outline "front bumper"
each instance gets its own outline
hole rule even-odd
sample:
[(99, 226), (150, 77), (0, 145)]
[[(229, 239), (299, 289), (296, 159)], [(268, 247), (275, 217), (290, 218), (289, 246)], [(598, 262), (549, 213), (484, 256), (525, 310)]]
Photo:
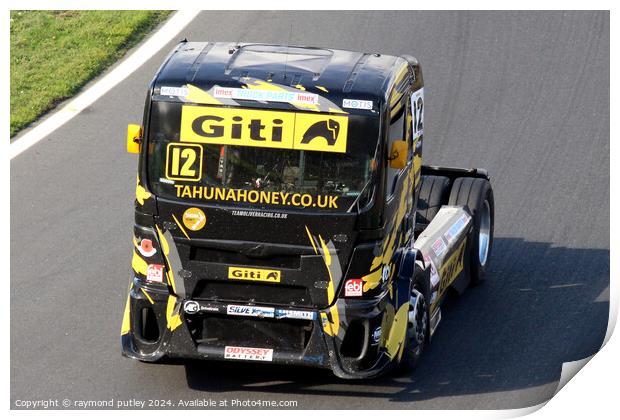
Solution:
[[(122, 352), (127, 357), (147, 361), (155, 361), (165, 357), (176, 359), (240, 360), (239, 356), (231, 359), (232, 348), (259, 349), (269, 350), (269, 357), (260, 359), (246, 356), (244, 360), (266, 363), (306, 366), (331, 369), (337, 376), (344, 378), (365, 378), (377, 376), (383, 373), (395, 363), (394, 357), (389, 357), (384, 348), (394, 313), (387, 293), (372, 299), (337, 299), (334, 305), (323, 310), (314, 310), (286, 307), (249, 306), (242, 304), (180, 300), (162, 289), (154, 288), (134, 279), (129, 294), (121, 338)], [(245, 308), (256, 308), (249, 314)]]

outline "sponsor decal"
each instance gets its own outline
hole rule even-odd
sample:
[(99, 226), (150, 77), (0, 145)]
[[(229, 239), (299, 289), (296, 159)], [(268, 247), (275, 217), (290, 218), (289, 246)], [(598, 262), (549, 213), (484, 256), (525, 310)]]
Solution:
[(343, 102), (342, 107), (345, 108), (372, 110), (373, 108), (373, 101), (364, 100), (348, 99), (343, 99)]
[(436, 291), (434, 291), (431, 295), (430, 301), (430, 305), (432, 305), (436, 302), (437, 298), (438, 295)]
[(229, 315), (244, 316), (257, 317), (261, 318), (266, 317), (273, 318), (275, 313), (274, 308), (264, 307), (251, 306), (233, 305), (227, 305), (227, 314)]
[(224, 358), (229, 359), (249, 360), (266, 361), (272, 361), (273, 355), (273, 349), (257, 348), (234, 346), (226, 346), (224, 350)]
[(200, 311), (200, 306), (197, 302), (193, 301), (186, 301), (184, 304), (183, 308), (185, 313), (190, 314), (194, 314)]
[(456, 249), (439, 270), (439, 274), (441, 279), (441, 283), (439, 288), (440, 294), (450, 285), (459, 274), (462, 270), (464, 265), (464, 256), (466, 241), (464, 240), (460, 246)]
[(424, 260), (427, 266), (429, 266), (430, 270), (430, 278), (431, 286), (434, 288), (439, 282), (439, 276), (435, 265), (432, 259), (428, 256), (424, 256)]
[(252, 217), (268, 218), (281, 219), (286, 219), (289, 215), (285, 213), (268, 212), (258, 211), (232, 210), (231, 213), (233, 216)]
[(139, 252), (145, 257), (150, 257), (154, 255), (157, 251), (156, 250), (153, 246), (152, 241), (149, 239), (142, 239), (138, 247)]
[(467, 224), (469, 220), (469, 216), (463, 215), (453, 223), (453, 224), (447, 231), (444, 235), (447, 240), (450, 241), (455, 238), (460, 234)]
[(286, 309), (275, 309), (275, 318), (288, 318), (292, 319), (311, 320), (316, 320), (316, 313), (311, 311), (292, 310)]
[(202, 210), (194, 207), (185, 210), (182, 217), (183, 224), (189, 229), (193, 231), (197, 231), (201, 229), (205, 226), (206, 220), (206, 216)]
[(160, 264), (149, 264), (147, 267), (147, 281), (156, 282), (163, 282), (163, 276), (164, 266)]
[(382, 282), (386, 282), (390, 277), (390, 266), (386, 264), (387, 265), (384, 265), (382, 272), (381, 280)]
[(220, 151), (218, 163), (218, 168), (216, 176), (217, 179), (222, 179), (224, 172), (226, 157), (226, 151), (225, 146), (220, 146)]
[(379, 342), (381, 337), (382, 329), (381, 327), (377, 327), (374, 331), (372, 336), (373, 342), (375, 344)]
[(281, 272), (278, 270), (262, 269), (246, 267), (228, 267), (228, 278), (235, 280), (246, 280), (279, 283), (281, 278)]
[(219, 312), (219, 308), (216, 306), (201, 304), (198, 302), (189, 300), (184, 303), (183, 308), (185, 313), (190, 314), (194, 314), (200, 312)]
[(160, 89), (160, 94), (166, 96), (175, 96), (184, 97), (189, 95), (189, 89), (188, 89), (184, 87), (174, 87), (162, 86)]
[(338, 196), (319, 195), (315, 196), (308, 194), (290, 193), (275, 191), (232, 189), (204, 186), (175, 185), (177, 198), (188, 198), (197, 200), (212, 201), (219, 201), (242, 202), (246, 203), (290, 206), (310, 208), (338, 209)]
[(441, 237), (440, 237), (432, 244), (432, 248), (436, 256), (440, 256), (445, 252), (447, 247), (445, 243)]
[(313, 105), (318, 103), (319, 99), (318, 95), (310, 93), (285, 91), (251, 89), (233, 88), (215, 86), (212, 91), (215, 98), (224, 98), (242, 100), (248, 100), (264, 102), (275, 102), (294, 103), (309, 104)]
[(167, 145), (166, 164), (166, 177), (170, 180), (197, 181), (202, 178), (203, 147), (199, 144), (170, 143)]
[(431, 284), (434, 288), (436, 286), (440, 279), (439, 280), (439, 275), (436, 268), (435, 264), (431, 258), (430, 263), (430, 278)]
[(422, 88), (412, 93), (411, 98), (412, 119), (413, 137), (414, 139), (423, 135), (424, 105), (424, 89)]
[(159, 178), (159, 182), (171, 185), (174, 185), (175, 183), (175, 181), (167, 178), (161, 177)]
[(350, 279), (345, 282), (345, 288), (344, 293), (345, 297), (358, 297), (363, 295), (363, 279)]
[(422, 148), (423, 142), (422, 138), (418, 138), (416, 142), (415, 143), (415, 150), (420, 152)]
[(342, 116), (248, 109), (190, 106), (183, 106), (182, 110), (180, 140), (185, 142), (240, 146), (303, 150), (342, 153), (346, 152), (347, 140), (348, 116)]

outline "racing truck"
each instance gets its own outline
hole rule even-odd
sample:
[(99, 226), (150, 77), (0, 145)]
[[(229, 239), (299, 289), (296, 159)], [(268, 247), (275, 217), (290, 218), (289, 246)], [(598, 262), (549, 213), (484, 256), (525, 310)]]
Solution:
[(122, 355), (147, 362), (175, 359), (223, 360), (308, 366), (331, 369), (338, 377), (349, 379), (377, 377), (396, 367), (414, 368), (441, 322), (441, 306), (450, 289), (459, 294), (485, 279), (493, 244), (494, 200), (488, 173), (482, 169), (465, 169), (422, 165), (424, 122), (424, 86), (421, 66), (414, 57), (330, 49), (250, 43), (183, 41), (176, 45), (156, 73), (148, 89), (142, 123), (128, 125), (126, 151), (138, 154), (131, 276), (121, 330)]

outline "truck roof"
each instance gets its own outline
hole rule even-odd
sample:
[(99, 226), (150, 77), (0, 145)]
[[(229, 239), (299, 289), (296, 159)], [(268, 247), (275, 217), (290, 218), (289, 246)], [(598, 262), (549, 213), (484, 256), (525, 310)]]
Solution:
[(407, 62), (404, 58), (376, 53), (367, 53), (321, 48), (250, 43), (220, 42), (183, 42), (179, 43), (158, 71), (153, 82), (154, 94), (163, 86), (172, 87), (180, 87), (190, 84), (206, 91), (214, 86), (238, 88), (243, 88), (246, 80), (258, 80), (267, 82), (277, 86), (286, 86), (327, 98), (334, 103), (342, 103), (342, 99), (372, 100), (380, 103), (386, 101), (392, 86), (400, 80)]

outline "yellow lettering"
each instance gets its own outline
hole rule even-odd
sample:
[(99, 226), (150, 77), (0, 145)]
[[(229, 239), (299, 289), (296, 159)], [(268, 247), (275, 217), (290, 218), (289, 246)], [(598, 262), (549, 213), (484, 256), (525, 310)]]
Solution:
[(226, 200), (229, 201), (236, 201), (236, 196), (235, 191), (237, 190), (232, 189), (228, 189), (230, 190), (227, 190)]
[[(300, 113), (265, 110), (215, 107), (186, 105), (182, 107), (180, 139), (184, 142), (253, 147), (302, 150), (345, 153), (347, 147), (348, 115), (330, 115), (315, 113)], [(176, 169), (184, 157), (182, 152), (180, 158), (175, 154)], [(187, 177), (194, 170), (192, 166), (186, 163)], [(189, 162), (192, 153), (188, 151), (186, 160)]]
[(248, 201), (252, 203), (254, 203), (258, 202), (259, 198), (259, 196), (258, 191), (253, 190), (248, 193)]
[(220, 188), (215, 188), (215, 200), (225, 200), (225, 190)]
[(199, 186), (192, 186), (192, 198), (196, 199), (197, 198), (203, 199), (203, 188)]

